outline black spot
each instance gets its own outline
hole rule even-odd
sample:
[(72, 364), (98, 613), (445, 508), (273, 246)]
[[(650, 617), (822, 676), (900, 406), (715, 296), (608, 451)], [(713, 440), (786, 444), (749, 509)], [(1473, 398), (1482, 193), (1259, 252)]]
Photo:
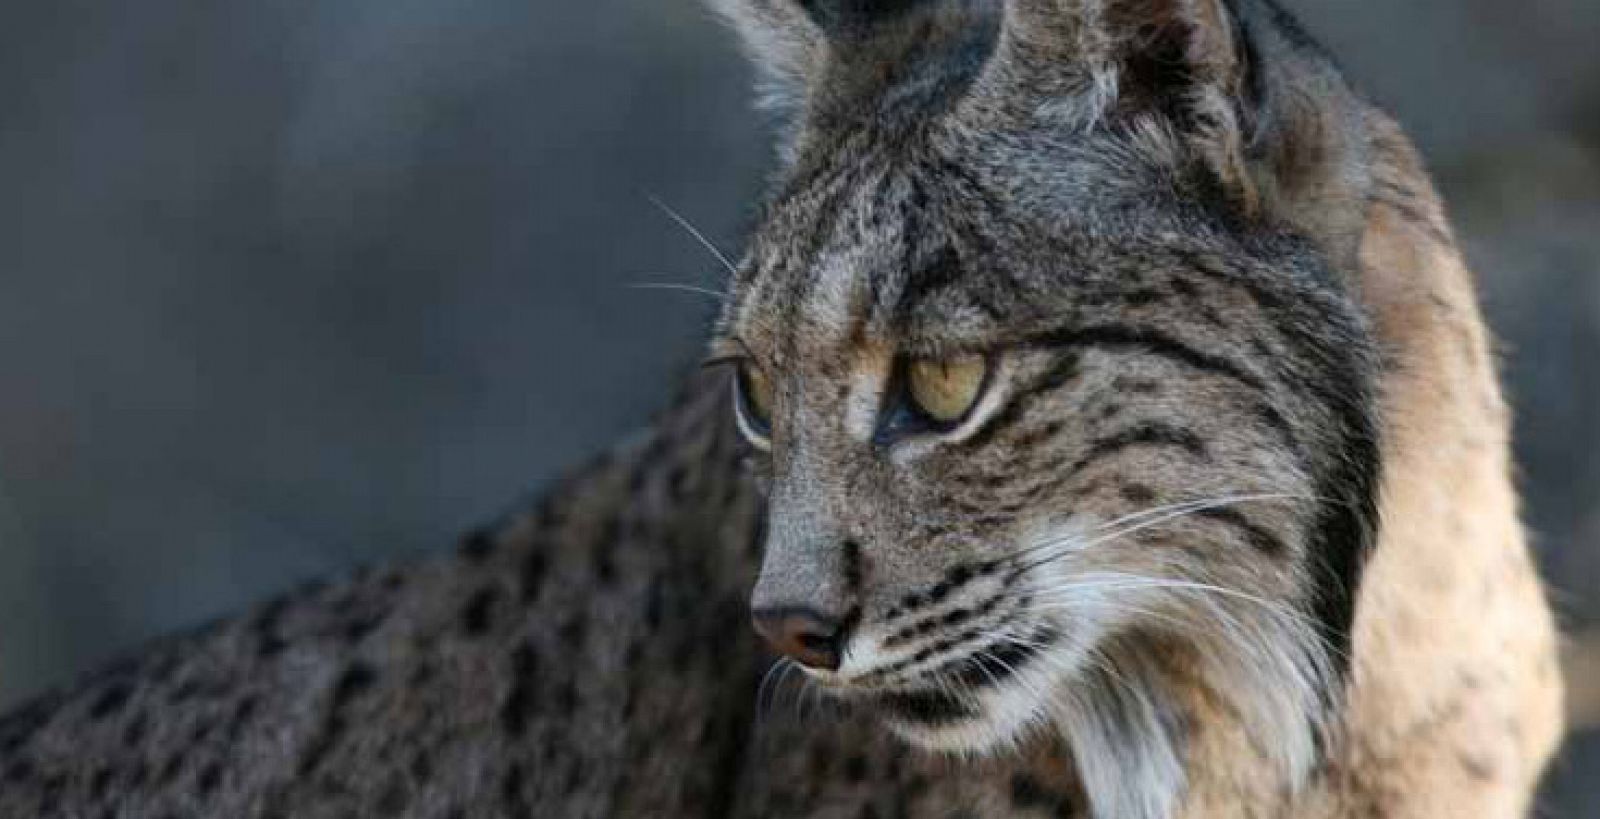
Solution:
[(533, 705), (537, 682), (538, 658), (536, 651), (530, 643), (524, 643), (513, 652), (511, 663), (512, 667), (511, 688), (500, 714), (502, 727), (513, 738), (520, 738), (525, 732)]
[(1115, 402), (1109, 402), (1100, 408), (1096, 415), (1096, 420), (1101, 423), (1109, 421), (1123, 411), (1123, 406)]
[(377, 674), (369, 664), (359, 660), (353, 662), (344, 669), (334, 686), (331, 704), (332, 709), (336, 711), (345, 707), (348, 703), (368, 690), (377, 679)]
[(136, 790), (143, 787), (148, 778), (148, 764), (141, 758), (136, 758), (130, 765), (124, 777), (124, 784), (127, 789)]
[(352, 616), (345, 622), (341, 630), (342, 639), (347, 643), (354, 644), (360, 642), (381, 625), (387, 616), (383, 613), (372, 612)]
[(520, 588), (520, 598), (523, 604), (531, 603), (538, 599), (544, 581), (548, 570), (548, 561), (539, 544), (535, 544), (528, 552), (522, 561), (519, 574)]
[(104, 800), (115, 770), (110, 766), (101, 766), (95, 772), (91, 778), (89, 785), (90, 799), (97, 802)]
[(39, 788), (40, 792), (39, 803), (41, 815), (49, 816), (57, 814), (57, 805), (66, 786), (66, 780), (63, 774), (52, 774), (44, 779)]
[(1020, 809), (1029, 809), (1047, 806), (1053, 804), (1056, 800), (1044, 786), (1036, 779), (1028, 774), (1018, 773), (1013, 776), (1011, 783), (1011, 799), (1014, 806)]
[(1298, 436), (1284, 415), (1274, 407), (1263, 403), (1254, 407), (1253, 414), (1266, 426), (1270, 429), (1287, 451), (1303, 464), (1306, 460), (1303, 448)]
[(503, 804), (512, 817), (524, 817), (530, 815), (523, 793), (524, 773), (521, 765), (513, 762), (508, 768), (501, 782), (501, 796)]
[(1487, 759), (1468, 752), (1462, 752), (1459, 757), (1462, 768), (1470, 778), (1483, 783), (1495, 780), (1495, 769), (1491, 761)]
[(577, 792), (585, 782), (585, 770), (582, 760), (574, 757), (570, 762), (563, 787), (563, 794), (569, 797)]
[(191, 729), (188, 743), (192, 746), (204, 743), (209, 737), (216, 724), (214, 723), (207, 721), (196, 725)]
[(853, 783), (859, 783), (865, 781), (869, 773), (869, 766), (866, 757), (861, 754), (854, 754), (845, 760), (844, 771), (847, 780)]
[(4, 777), (7, 782), (15, 784), (22, 784), (31, 780), (35, 774), (35, 769), (31, 761), (25, 759), (14, 762), (6, 768)]
[(661, 626), (663, 621), (665, 604), (664, 597), (665, 593), (661, 579), (657, 577), (652, 579), (646, 591), (645, 612), (645, 621), (647, 628), (653, 631)]
[(1154, 380), (1124, 376), (1118, 376), (1112, 381), (1111, 389), (1116, 392), (1131, 395), (1158, 395), (1162, 390), (1161, 384)]
[(252, 620), (249, 629), (252, 634), (256, 635), (258, 641), (256, 652), (260, 658), (269, 658), (281, 652), (287, 646), (277, 632), (281, 618), (289, 606), (289, 597), (279, 597), (263, 605)]
[(343, 734), (346, 728), (346, 722), (341, 715), (334, 713), (325, 718), (317, 733), (310, 739), (297, 767), (300, 776), (307, 776), (315, 771)]
[(431, 779), (433, 774), (433, 765), (431, 757), (427, 749), (417, 751), (409, 764), (408, 770), (412, 780), (417, 783), (424, 783)]
[(563, 714), (572, 714), (578, 709), (578, 699), (577, 690), (573, 680), (564, 680), (556, 692), (555, 701), (556, 708)]
[(156, 780), (159, 786), (166, 786), (174, 782), (183, 768), (188, 749), (180, 748), (167, 759), (156, 773)]
[(1153, 288), (1141, 288), (1129, 292), (1123, 295), (1123, 300), (1126, 305), (1133, 307), (1145, 306), (1163, 301), (1167, 295)]
[(617, 569), (614, 557), (614, 553), (619, 540), (620, 524), (617, 515), (604, 519), (591, 551), (591, 566), (595, 578), (602, 586), (608, 586), (614, 583), (617, 577)]
[(397, 777), (391, 779), (387, 784), (376, 805), (378, 816), (397, 816), (408, 806), (410, 797), (409, 792), (404, 782)]
[(1129, 503), (1139, 506), (1143, 506), (1149, 504), (1155, 500), (1157, 496), (1155, 491), (1148, 487), (1141, 484), (1126, 484), (1119, 487), (1119, 493), (1123, 499)]
[(1237, 529), (1247, 542), (1258, 551), (1266, 555), (1281, 555), (1289, 550), (1276, 535), (1246, 518), (1243, 513), (1236, 509), (1202, 509), (1194, 515), (1222, 523)]
[(674, 466), (668, 474), (668, 491), (671, 498), (677, 502), (681, 502), (688, 497), (691, 486), (691, 480), (692, 474), (687, 465), (681, 463)]
[(230, 742), (236, 742), (255, 714), (259, 704), (258, 697), (254, 695), (248, 695), (239, 701), (235, 706), (228, 720), (227, 734)]
[(463, 607), (460, 619), (462, 632), (469, 637), (481, 636), (489, 629), (493, 608), (498, 599), (499, 592), (495, 586), (486, 586), (473, 593)]
[(582, 614), (579, 613), (570, 618), (561, 628), (559, 636), (565, 646), (572, 652), (578, 652), (583, 649), (587, 630), (587, 623)]
[(200, 773), (196, 780), (196, 785), (202, 797), (210, 795), (220, 783), (222, 774), (220, 766), (215, 763), (209, 763)]
[(263, 659), (269, 659), (280, 653), (287, 647), (287, 643), (275, 634), (263, 634), (257, 646), (257, 655)]
[(126, 705), (132, 693), (132, 686), (124, 681), (110, 685), (92, 703), (89, 710), (90, 719), (97, 722), (118, 712)]

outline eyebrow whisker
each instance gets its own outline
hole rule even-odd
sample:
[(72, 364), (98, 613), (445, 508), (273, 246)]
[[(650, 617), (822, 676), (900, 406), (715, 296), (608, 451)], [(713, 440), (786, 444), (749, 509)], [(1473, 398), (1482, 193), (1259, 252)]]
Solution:
[(659, 209), (669, 218), (692, 237), (703, 247), (714, 256), (730, 275), (737, 275), (737, 268), (726, 254), (687, 219), (672, 208), (660, 198), (652, 194), (648, 197), (652, 204)]

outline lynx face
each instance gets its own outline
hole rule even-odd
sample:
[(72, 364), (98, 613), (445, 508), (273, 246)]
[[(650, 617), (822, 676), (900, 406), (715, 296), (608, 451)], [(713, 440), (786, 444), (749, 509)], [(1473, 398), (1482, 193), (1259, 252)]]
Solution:
[(780, 82), (774, 95), (791, 106), (786, 171), (732, 287), (712, 350), (738, 367), (734, 400), (770, 491), (770, 535), (752, 606), (758, 629), (827, 691), (872, 708), (907, 740), (942, 749), (989, 749), (1046, 726), (1069, 733), (1086, 780), (1180, 779), (1175, 723), (1183, 717), (1165, 695), (1174, 677), (1203, 677), (1294, 771), (1310, 765), (1318, 722), (1336, 693), (1361, 556), (1372, 535), (1376, 453), (1370, 341), (1340, 278), (1337, 228), (1300, 217), (1295, 192), (1328, 167), (1273, 163), (1271, 178), (1249, 164), (1260, 156), (1311, 155), (1287, 142), (1296, 129), (1246, 112), (1282, 83), (1260, 65), (1247, 102), (1234, 38), (1252, 36), (1219, 3), (1012, 2), (1002, 17), (987, 4), (935, 3), (882, 18), (751, 1), (730, 8)]

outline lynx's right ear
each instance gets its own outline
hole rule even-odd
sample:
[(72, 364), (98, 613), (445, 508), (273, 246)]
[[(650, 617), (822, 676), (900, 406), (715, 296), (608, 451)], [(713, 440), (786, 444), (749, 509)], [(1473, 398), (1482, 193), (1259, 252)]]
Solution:
[(804, 110), (809, 86), (822, 69), (828, 45), (825, 32), (813, 10), (817, 4), (803, 0), (709, 0), (711, 6), (735, 28), (741, 37), (745, 50), (758, 70), (758, 106), (786, 120), (794, 119)]

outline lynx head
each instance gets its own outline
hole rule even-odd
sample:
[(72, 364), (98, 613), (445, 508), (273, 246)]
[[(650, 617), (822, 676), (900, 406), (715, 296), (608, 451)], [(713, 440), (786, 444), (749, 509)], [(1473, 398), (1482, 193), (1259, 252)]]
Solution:
[(822, 687), (878, 711), (895, 732), (925, 747), (967, 751), (1000, 748), (1043, 730), (1069, 738), (1092, 801), (1103, 816), (1164, 816), (1182, 790), (1186, 691), (1202, 690), (1258, 740), (1292, 787), (1315, 762), (1320, 730), (1339, 697), (1355, 587), (1373, 530), (1378, 461), (1372, 340), (1349, 291), (1364, 202), (1361, 108), (1318, 52), (1272, 7), (1248, 0), (1040, 0), (916, 2), (720, 0), (763, 70), (765, 102), (783, 119), (782, 170), (719, 321), (712, 355), (736, 362), (735, 403), (769, 495), (769, 536), (752, 606), (757, 629)]

